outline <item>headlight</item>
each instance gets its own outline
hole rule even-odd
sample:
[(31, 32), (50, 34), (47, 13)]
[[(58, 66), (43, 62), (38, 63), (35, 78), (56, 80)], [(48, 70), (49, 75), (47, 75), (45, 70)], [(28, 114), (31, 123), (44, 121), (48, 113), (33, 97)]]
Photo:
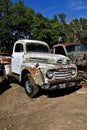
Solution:
[(53, 77), (53, 72), (51, 71), (47, 71), (46, 76), (48, 79), (52, 79)]
[(71, 64), (72, 62), (69, 58), (67, 61), (67, 64)]
[(75, 75), (76, 71), (76, 69), (72, 69), (72, 75)]

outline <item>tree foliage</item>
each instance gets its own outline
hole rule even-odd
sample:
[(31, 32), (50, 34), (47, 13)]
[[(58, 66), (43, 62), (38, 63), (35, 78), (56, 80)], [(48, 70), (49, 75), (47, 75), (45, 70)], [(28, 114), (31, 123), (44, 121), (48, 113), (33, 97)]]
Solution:
[(57, 43), (60, 42), (77, 42), (75, 41), (81, 42), (85, 44), (86, 47), (87, 45), (87, 20), (86, 18), (82, 18), (78, 19), (76, 18), (67, 23), (66, 18), (67, 17), (66, 14), (62, 13), (60, 13), (56, 15), (54, 15), (52, 19), (47, 18), (45, 17), (40, 13), (36, 13), (33, 9), (28, 7), (24, 5), (24, 1), (22, 0), (17, 0), (19, 1), (13, 4), (11, 0), (0, 0), (0, 51), (12, 49), (12, 47), (15, 41), (21, 38), (35, 39), (47, 42), (49, 45), (51, 47)]

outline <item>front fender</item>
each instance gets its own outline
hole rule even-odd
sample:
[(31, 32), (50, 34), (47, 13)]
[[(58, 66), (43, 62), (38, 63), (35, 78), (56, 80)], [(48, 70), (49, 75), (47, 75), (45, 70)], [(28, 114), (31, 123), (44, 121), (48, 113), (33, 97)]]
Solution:
[(40, 68), (35, 65), (25, 65), (27, 66), (23, 65), (21, 69), (21, 77), (27, 73), (31, 73), (31, 75), (33, 78), (35, 82), (35, 84), (39, 85), (40, 86), (45, 82), (43, 73), (42, 72)]

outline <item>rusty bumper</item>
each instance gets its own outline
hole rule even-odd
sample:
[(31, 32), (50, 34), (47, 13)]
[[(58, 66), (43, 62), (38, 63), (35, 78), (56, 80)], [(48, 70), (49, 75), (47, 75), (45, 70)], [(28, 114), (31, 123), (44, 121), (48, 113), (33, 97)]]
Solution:
[(83, 81), (84, 80), (83, 77), (75, 77), (77, 78), (64, 79), (57, 80), (49, 81), (49, 85), (54, 85), (66, 83), (73, 82)]
[(83, 77), (77, 77), (75, 78), (65, 79), (53, 80), (48, 82), (48, 84), (43, 85), (42, 88), (45, 89), (51, 90), (54, 89), (59, 89), (68, 88), (74, 86), (78, 86), (80, 82), (80, 81), (84, 81)]

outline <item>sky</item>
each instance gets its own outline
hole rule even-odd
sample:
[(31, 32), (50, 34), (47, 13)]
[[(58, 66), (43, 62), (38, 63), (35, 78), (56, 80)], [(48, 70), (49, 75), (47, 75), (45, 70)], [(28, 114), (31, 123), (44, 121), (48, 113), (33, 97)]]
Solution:
[[(33, 9), (36, 13), (41, 13), (44, 17), (48, 17), (49, 19), (53, 18), (53, 16), (61, 13), (65, 13), (67, 17), (67, 20), (71, 20), (70, 21), (75, 18), (82, 18), (80, 17), (85, 18), (87, 18), (87, 0), (24, 0), (24, 4), (29, 7)], [(13, 3), (17, 2), (17, 0), (12, 0)]]

